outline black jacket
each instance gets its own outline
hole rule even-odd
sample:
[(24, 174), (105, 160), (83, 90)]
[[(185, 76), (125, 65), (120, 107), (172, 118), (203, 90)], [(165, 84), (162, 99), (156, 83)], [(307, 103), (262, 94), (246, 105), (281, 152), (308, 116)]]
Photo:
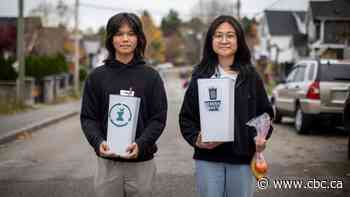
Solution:
[(139, 147), (139, 155), (137, 159), (133, 160), (125, 160), (120, 158), (112, 160), (135, 162), (133, 161), (144, 161), (152, 159), (154, 154), (157, 150), (156, 141), (161, 135), (166, 123), (167, 109), (167, 100), (163, 82), (158, 73), (153, 69), (145, 65), (144, 61), (133, 60), (130, 64), (124, 64), (114, 60), (106, 62), (106, 64), (93, 70), (88, 77), (85, 84), (81, 110), (81, 123), (82, 129), (88, 141), (95, 151), (99, 156), (99, 146), (102, 141), (106, 140), (107, 130), (109, 99), (109, 94), (120, 94), (120, 90), (129, 90), (130, 87), (135, 92), (135, 96), (141, 98), (138, 121), (135, 140)]
[[(246, 123), (251, 119), (266, 112), (273, 118), (273, 111), (265, 91), (265, 89), (262, 81), (258, 74), (252, 66), (248, 67), (248, 74), (239, 74), (235, 86), (235, 124), (234, 122), (235, 131), (234, 142), (226, 142), (211, 150), (201, 149), (194, 145), (200, 130), (200, 122), (198, 98), (198, 90), (197, 79), (202, 78), (210, 78), (214, 73), (195, 73), (192, 77), (188, 90), (186, 92), (179, 117), (180, 129), (183, 136), (188, 143), (192, 146), (194, 146), (194, 159), (218, 162), (224, 162), (234, 164), (249, 164), (255, 152), (255, 147), (254, 138), (256, 135), (256, 129), (247, 126)], [(269, 138), (273, 129), (271, 126), (267, 138)]]

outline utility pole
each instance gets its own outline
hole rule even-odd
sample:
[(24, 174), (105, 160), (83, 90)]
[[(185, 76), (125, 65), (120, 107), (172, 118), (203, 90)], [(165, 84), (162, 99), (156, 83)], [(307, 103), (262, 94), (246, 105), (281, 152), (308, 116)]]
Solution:
[(200, 27), (200, 32), (197, 33), (196, 38), (199, 42), (199, 54), (198, 61), (199, 63), (202, 58), (203, 49), (204, 43), (205, 32), (203, 28), (203, 24), (206, 24), (207, 20), (205, 19), (205, 15), (204, 11), (203, 2), (202, 0), (199, 0), (199, 6), (200, 12), (199, 10), (200, 19), (202, 22), (201, 26)]
[(18, 8), (17, 29), (17, 50), (16, 48), (18, 67), (19, 73), (17, 81), (17, 103), (22, 105), (23, 103), (24, 105), (24, 99), (25, 79), (25, 67), (24, 40), (24, 28), (23, 7), (23, 0), (18, 0)]
[(237, 19), (240, 19), (240, 13), (241, 5), (241, 1), (239, 0), (237, 0)]
[(75, 3), (75, 26), (74, 30), (75, 42), (75, 56), (74, 60), (75, 64), (74, 77), (74, 91), (76, 95), (79, 95), (79, 82), (80, 84), (79, 75), (79, 42), (79, 33), (78, 24), (79, 6), (79, 0), (76, 0)]

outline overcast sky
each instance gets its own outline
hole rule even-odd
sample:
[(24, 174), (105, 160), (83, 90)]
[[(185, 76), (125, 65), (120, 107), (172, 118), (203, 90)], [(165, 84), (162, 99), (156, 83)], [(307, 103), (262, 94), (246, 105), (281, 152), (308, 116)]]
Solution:
[[(199, 0), (80, 0), (81, 5), (80, 9), (80, 27), (84, 30), (90, 27), (96, 29), (101, 26), (104, 26), (109, 17), (120, 11), (124, 11), (140, 13), (140, 10), (147, 9), (157, 24), (159, 24), (163, 16), (166, 15), (171, 8), (179, 12), (180, 16), (183, 20), (187, 20), (190, 18), (192, 9)], [(242, 15), (251, 16), (255, 15), (257, 13), (261, 13), (265, 8), (274, 9), (305, 10), (307, 9), (307, 4), (308, 0), (241, 0), (242, 8)], [(17, 0), (0, 0), (0, 16), (17, 16)], [(42, 2), (56, 2), (59, 0), (25, 0), (25, 15), (28, 15), (29, 11)], [(73, 7), (75, 0), (63, 0), (68, 4)], [(100, 7), (100, 9), (90, 7), (85, 5), (96, 5)], [(110, 8), (110, 10), (106, 9), (101, 9), (102, 8)]]

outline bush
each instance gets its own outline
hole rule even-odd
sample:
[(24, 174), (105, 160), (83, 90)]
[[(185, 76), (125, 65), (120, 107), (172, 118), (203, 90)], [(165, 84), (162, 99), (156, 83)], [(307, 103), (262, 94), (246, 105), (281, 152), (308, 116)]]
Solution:
[(87, 76), (87, 72), (86, 69), (82, 68), (79, 69), (79, 74), (80, 82), (84, 81), (85, 80)]
[(13, 81), (17, 79), (18, 75), (14, 68), (13, 69), (12, 65), (15, 61), (15, 59), (13, 58), (5, 59), (2, 57), (0, 57), (0, 81), (2, 80), (9, 81)]
[(26, 74), (27, 76), (31, 76), (37, 79), (41, 79), (45, 77), (50, 75), (54, 75), (66, 72), (68, 72), (68, 65), (66, 61), (64, 56), (61, 54), (59, 54), (55, 56), (30, 56), (26, 57)]

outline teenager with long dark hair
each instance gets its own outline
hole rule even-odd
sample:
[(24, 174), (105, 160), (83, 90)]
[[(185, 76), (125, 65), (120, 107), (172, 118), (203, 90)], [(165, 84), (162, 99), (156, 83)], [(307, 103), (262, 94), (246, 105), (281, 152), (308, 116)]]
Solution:
[[(105, 45), (109, 53), (104, 65), (93, 70), (86, 80), (82, 102), (81, 115), (81, 126), (88, 141), (96, 153), (97, 157), (97, 170), (95, 176), (95, 188), (97, 196), (138, 197), (150, 197), (152, 194), (152, 185), (154, 182), (156, 167), (153, 158), (154, 154), (157, 150), (156, 142), (162, 133), (165, 126), (167, 113), (167, 100), (165, 91), (162, 80), (157, 72), (153, 69), (145, 65), (144, 56), (146, 45), (146, 40), (141, 21), (135, 14), (129, 13), (120, 13), (110, 18), (107, 24), (107, 36)], [(111, 154), (108, 146), (106, 142), (109, 102), (109, 95), (119, 95), (122, 90), (129, 90), (132, 90), (135, 97), (141, 98), (136, 134), (135, 142), (128, 146), (128, 155), (123, 157), (119, 155)]]
[[(180, 129), (183, 136), (190, 145), (194, 147), (195, 173), (198, 191), (201, 197), (252, 197), (255, 190), (255, 182), (249, 166), (255, 152), (264, 150), (265, 146), (266, 140), (259, 141), (255, 145), (254, 138), (256, 135), (256, 130), (246, 125), (249, 120), (266, 112), (273, 118), (273, 111), (269, 101), (262, 81), (252, 65), (250, 52), (247, 46), (242, 28), (238, 21), (231, 16), (218, 16), (211, 24), (207, 33), (205, 41), (202, 59), (195, 69), (189, 86), (186, 92), (179, 116)], [(203, 78), (210, 78), (214, 76), (222, 76), (230, 78), (235, 84), (234, 89), (235, 93), (234, 104), (234, 126), (234, 142), (202, 142), (198, 98), (198, 87), (197, 80)], [(267, 138), (271, 135), (272, 129), (271, 127)]]

